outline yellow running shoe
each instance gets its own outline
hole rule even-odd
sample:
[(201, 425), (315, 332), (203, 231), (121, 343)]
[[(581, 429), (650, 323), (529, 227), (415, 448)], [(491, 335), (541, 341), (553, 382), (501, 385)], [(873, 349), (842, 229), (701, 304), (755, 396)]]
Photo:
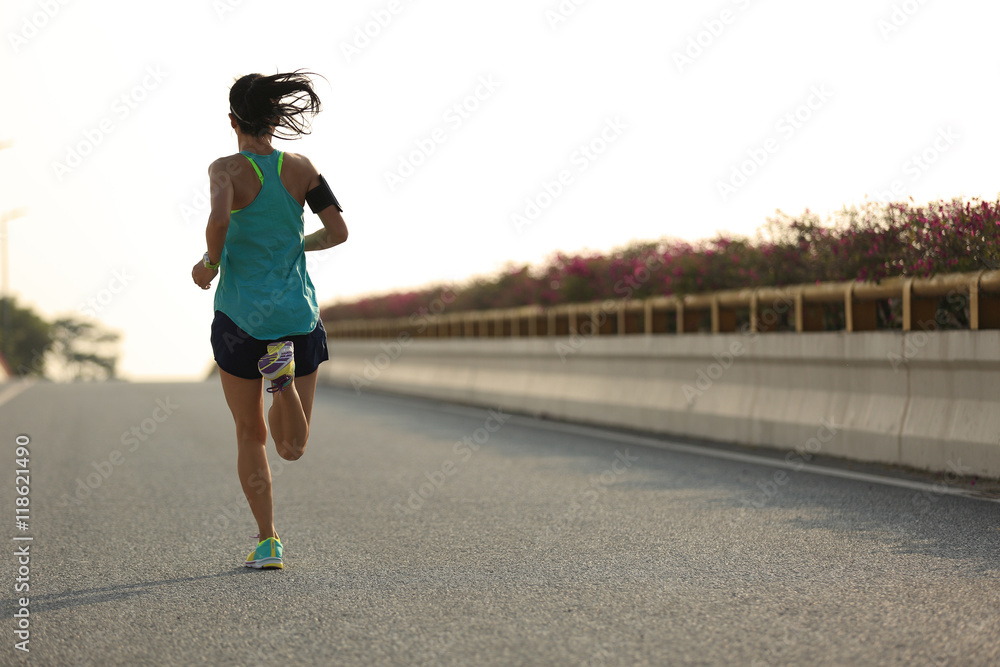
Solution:
[(247, 556), (245, 563), (246, 567), (257, 569), (283, 569), (283, 547), (279, 538), (277, 536), (260, 541), (257, 545), (256, 549)]
[(258, 370), (265, 379), (271, 380), (272, 384), (267, 390), (270, 394), (282, 391), (290, 385), (294, 378), (294, 347), (292, 342), (288, 341), (271, 343), (267, 345), (268, 352), (258, 361)]

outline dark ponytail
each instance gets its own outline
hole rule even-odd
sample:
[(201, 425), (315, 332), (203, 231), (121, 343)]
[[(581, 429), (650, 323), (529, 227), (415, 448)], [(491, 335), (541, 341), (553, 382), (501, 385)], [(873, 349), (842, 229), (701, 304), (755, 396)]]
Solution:
[(251, 74), (239, 78), (231, 87), (229, 96), (230, 108), (242, 132), (258, 138), (271, 134), (280, 138), (291, 139), (310, 133), (307, 116), (316, 114), (321, 110), (320, 100), (314, 91), (307, 72), (298, 71), (273, 75)]

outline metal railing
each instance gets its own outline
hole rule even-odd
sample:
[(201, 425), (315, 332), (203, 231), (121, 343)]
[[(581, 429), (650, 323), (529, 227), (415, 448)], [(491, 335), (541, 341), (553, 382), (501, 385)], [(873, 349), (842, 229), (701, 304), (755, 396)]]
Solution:
[(898, 327), (904, 331), (939, 328), (940, 299), (961, 299), (957, 302), (967, 317), (967, 329), (1000, 329), (1000, 271), (949, 274), (926, 278), (895, 278), (876, 283), (854, 281), (715, 292), (675, 297), (656, 297), (643, 300), (607, 300), (602, 302), (570, 304), (551, 307), (531, 306), (508, 309), (430, 314), (422, 313), (402, 318), (337, 321), (324, 322), (329, 337), (336, 339), (365, 338), (483, 338), (594, 335), (680, 334), (701, 333), (844, 330), (848, 332), (871, 331), (879, 328), (878, 302), (902, 304)]

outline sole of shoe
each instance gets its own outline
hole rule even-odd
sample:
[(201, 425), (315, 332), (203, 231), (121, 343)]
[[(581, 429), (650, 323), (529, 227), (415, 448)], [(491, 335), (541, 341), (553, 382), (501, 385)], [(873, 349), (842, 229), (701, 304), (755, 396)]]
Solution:
[(267, 379), (273, 379), (290, 363), (294, 360), (294, 351), (287, 349), (281, 352), (276, 359), (271, 360), (271, 355), (265, 355), (258, 363), (258, 371)]

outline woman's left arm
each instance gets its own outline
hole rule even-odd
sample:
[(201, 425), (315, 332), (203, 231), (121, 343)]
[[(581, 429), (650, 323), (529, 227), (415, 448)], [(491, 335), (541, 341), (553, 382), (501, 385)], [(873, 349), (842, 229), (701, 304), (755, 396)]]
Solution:
[[(230, 215), (234, 194), (232, 181), (225, 164), (225, 157), (212, 163), (209, 169), (211, 200), (211, 209), (206, 230), (207, 250), (210, 264), (216, 265), (220, 262), (230, 220)], [(218, 268), (213, 269), (206, 267), (203, 259), (193, 267), (192, 274), (195, 283), (204, 289), (209, 289), (211, 282), (218, 273)]]

